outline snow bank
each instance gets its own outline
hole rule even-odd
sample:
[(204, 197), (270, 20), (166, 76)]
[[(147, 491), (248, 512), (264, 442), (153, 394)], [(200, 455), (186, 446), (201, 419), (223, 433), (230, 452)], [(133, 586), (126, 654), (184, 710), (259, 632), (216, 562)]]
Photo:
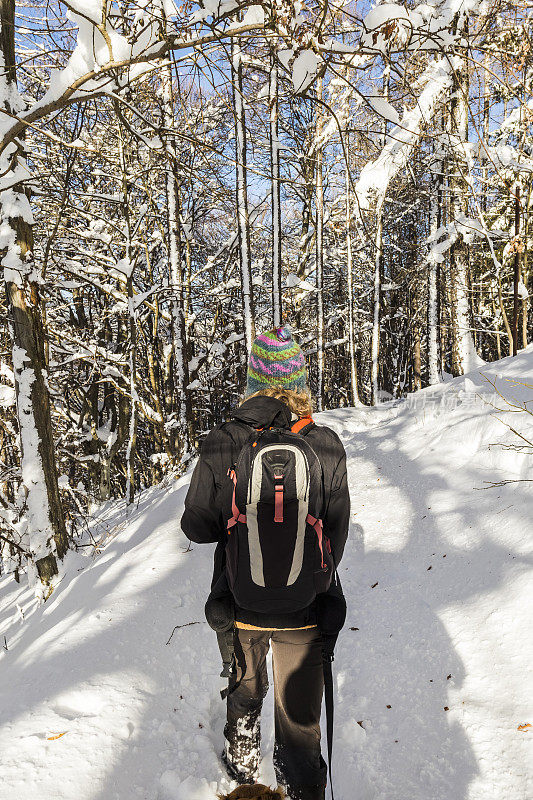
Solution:
[[(508, 449), (518, 441), (504, 422), (531, 436), (530, 417), (493, 408), (507, 408), (488, 380), (507, 398), (526, 403), (533, 401), (533, 347), (522, 353), (378, 408), (343, 409), (322, 414), (319, 420), (335, 428), (347, 447), (352, 505), (350, 538), (340, 572), (349, 603), (348, 623), (340, 638), (335, 663), (337, 696), (334, 774), (337, 800), (525, 800), (531, 796), (531, 733), (519, 726), (533, 722), (530, 625), (532, 484), (521, 481), (487, 489), (491, 483), (514, 479), (533, 480), (533, 455)], [(204, 621), (203, 606), (211, 575), (212, 547), (189, 546), (178, 527), (188, 480), (184, 479), (145, 491), (127, 517), (123, 504), (106, 504), (94, 514), (91, 530), (99, 552), (87, 548), (68, 557), (62, 582), (45, 606), (38, 606), (30, 591), (7, 578), (0, 580), (0, 691), (3, 800), (29, 800), (54, 797), (60, 800), (213, 800), (216, 793), (233, 787), (222, 775), (218, 754), (221, 748), (224, 708), (218, 694), (220, 665), (214, 637)], [(273, 716), (270, 695), (265, 703), (262, 780), (272, 784)]]

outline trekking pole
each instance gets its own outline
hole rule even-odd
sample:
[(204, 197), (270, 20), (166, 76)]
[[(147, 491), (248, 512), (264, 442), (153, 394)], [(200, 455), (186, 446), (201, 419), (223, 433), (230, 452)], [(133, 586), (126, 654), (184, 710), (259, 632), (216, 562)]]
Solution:
[(323, 650), (323, 657), (324, 689), (326, 717), (327, 743), (329, 780), (331, 800), (334, 800), (333, 786), (332, 781), (332, 763), (333, 741), (334, 711), (334, 693), (332, 669), (332, 663), (334, 659), (333, 653)]

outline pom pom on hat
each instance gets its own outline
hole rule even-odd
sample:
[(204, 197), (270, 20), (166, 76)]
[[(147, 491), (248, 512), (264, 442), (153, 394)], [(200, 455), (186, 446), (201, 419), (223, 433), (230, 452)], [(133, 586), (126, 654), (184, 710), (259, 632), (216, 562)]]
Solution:
[(276, 329), (277, 337), (282, 341), (290, 341), (292, 337), (292, 333), (290, 327), (285, 325)]

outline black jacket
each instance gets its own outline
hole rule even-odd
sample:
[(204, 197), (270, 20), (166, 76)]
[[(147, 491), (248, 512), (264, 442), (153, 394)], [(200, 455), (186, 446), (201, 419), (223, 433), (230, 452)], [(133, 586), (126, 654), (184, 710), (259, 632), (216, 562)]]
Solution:
[[(231, 514), (229, 503), (232, 485), (227, 473), (229, 468), (236, 463), (240, 450), (251, 434), (250, 428), (275, 426), (286, 428), (291, 427), (291, 412), (283, 402), (267, 396), (257, 396), (249, 399), (233, 411), (231, 420), (216, 427), (208, 434), (202, 444), (200, 454), (185, 501), (185, 509), (181, 521), (182, 530), (191, 541), (198, 543), (217, 543), (212, 586), (223, 572), (225, 560), (224, 552), (227, 538), (227, 521)], [(316, 425), (305, 436), (316, 453), (322, 465), (324, 484), (324, 511), (322, 515), (324, 534), (330, 539), (334, 561), (337, 567), (342, 557), (348, 533), (350, 504), (347, 482), (346, 455), (339, 437), (328, 427)], [(288, 615), (268, 615), (236, 609), (236, 618), (240, 621), (266, 628), (273, 627), (279, 628), (296, 627), (316, 623), (314, 606)]]

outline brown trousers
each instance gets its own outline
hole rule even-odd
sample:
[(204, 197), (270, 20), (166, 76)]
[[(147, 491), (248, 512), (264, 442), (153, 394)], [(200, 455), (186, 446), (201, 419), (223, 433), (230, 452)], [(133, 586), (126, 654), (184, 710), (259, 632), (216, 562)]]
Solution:
[(235, 629), (235, 650), (237, 665), (236, 679), (228, 696), (226, 735), (226, 755), (237, 769), (242, 768), (249, 777), (255, 777), (260, 755), (259, 719), (263, 701), (268, 689), (266, 658), (270, 645), (272, 648), (273, 662), (275, 716), (275, 736), (274, 763), (278, 781), (287, 788), (290, 797), (294, 800), (323, 800), (326, 781), (326, 765), (321, 755), (320, 740), (320, 719), (323, 689), (323, 673), (321, 639), (317, 628), (291, 630), (257, 630)]

